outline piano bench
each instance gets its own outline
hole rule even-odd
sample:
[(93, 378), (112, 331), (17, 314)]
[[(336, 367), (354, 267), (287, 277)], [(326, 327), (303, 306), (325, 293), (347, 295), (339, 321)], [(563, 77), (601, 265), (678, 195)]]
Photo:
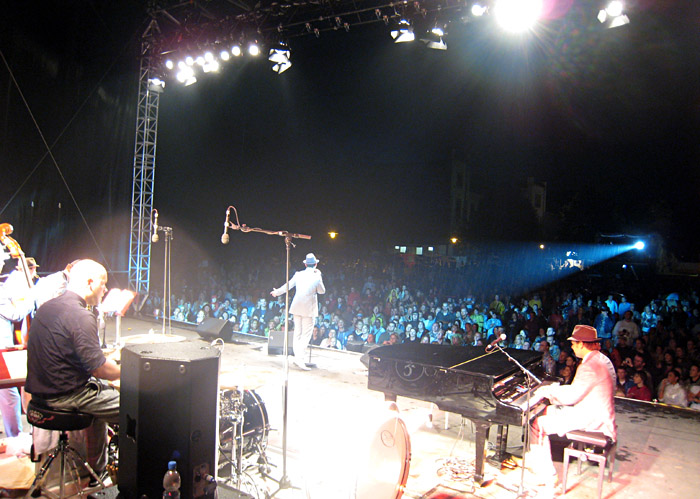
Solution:
[(567, 481), (568, 467), (570, 458), (575, 457), (578, 461), (578, 474), (580, 475), (582, 461), (590, 460), (598, 463), (599, 468), (598, 479), (598, 498), (600, 499), (602, 492), (603, 481), (606, 465), (609, 471), (608, 482), (612, 481), (613, 472), (617, 442), (599, 432), (590, 432), (579, 430), (566, 433), (566, 438), (572, 442), (564, 449), (564, 458), (563, 479), (562, 483), (564, 495), (567, 490)]

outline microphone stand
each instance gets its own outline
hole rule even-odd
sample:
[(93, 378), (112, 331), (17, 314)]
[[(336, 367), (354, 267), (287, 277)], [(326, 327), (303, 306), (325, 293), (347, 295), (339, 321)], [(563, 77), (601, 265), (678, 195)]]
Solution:
[(278, 489), (269, 496), (270, 498), (275, 496), (279, 492), (284, 489), (293, 487), (287, 473), (287, 426), (289, 371), (288, 346), (289, 316), (289, 291), (290, 247), (295, 246), (292, 242), (292, 238), (310, 240), (312, 236), (296, 233), (292, 233), (282, 230), (277, 231), (251, 227), (239, 223), (236, 207), (230, 206), (229, 209), (233, 208), (236, 219), (236, 223), (230, 222), (224, 224), (226, 229), (238, 230), (245, 233), (250, 232), (254, 232), (283, 237), (285, 242), (286, 254), (286, 278), (284, 332), (283, 348), (284, 356), (283, 408), (282, 443), (282, 477), (278, 480), (264, 472), (263, 474), (266, 478), (270, 478), (278, 484)]
[(526, 452), (529, 448), (530, 426), (531, 409), (530, 404), (531, 387), (532, 380), (540, 384), (543, 382), (538, 378), (529, 370), (500, 346), (497, 342), (493, 347), (502, 353), (524, 373), (527, 387), (526, 398), (525, 427), (525, 432), (523, 446), (523, 450), (521, 474), (517, 498), (528, 497), (524, 487), (524, 477), (526, 465)]
[(164, 274), (163, 278), (164, 282), (163, 311), (162, 335), (166, 335), (166, 316), (168, 321), (168, 334), (172, 334), (172, 314), (171, 291), (171, 278), (170, 274), (171, 268), (171, 242), (173, 238), (172, 231), (174, 230), (170, 227), (162, 226), (158, 226), (157, 230), (161, 231), (165, 234), (164, 253)]

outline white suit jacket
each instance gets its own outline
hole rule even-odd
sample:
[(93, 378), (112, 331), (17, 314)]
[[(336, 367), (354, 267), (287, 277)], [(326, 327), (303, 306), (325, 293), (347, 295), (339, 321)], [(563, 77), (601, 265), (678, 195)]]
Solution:
[(552, 403), (566, 406), (562, 412), (554, 413), (562, 419), (557, 422), (557, 433), (562, 435), (568, 431), (576, 429), (601, 432), (616, 440), (614, 396), (616, 384), (615, 370), (610, 360), (599, 351), (591, 351), (583, 359), (577, 370), (571, 385), (551, 386), (546, 388), (546, 395)]
[(322, 274), (318, 269), (307, 267), (305, 270), (296, 272), (288, 284), (286, 284), (274, 290), (272, 294), (275, 296), (281, 296), (288, 289), (296, 288), (296, 292), (290, 307), (290, 312), (294, 315), (298, 315), (306, 317), (318, 317), (318, 305), (317, 294), (325, 294), (325, 287), (322, 278)]

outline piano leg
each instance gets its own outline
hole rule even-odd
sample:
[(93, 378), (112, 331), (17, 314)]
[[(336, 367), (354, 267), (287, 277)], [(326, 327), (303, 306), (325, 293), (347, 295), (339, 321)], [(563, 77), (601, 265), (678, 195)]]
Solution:
[(473, 421), (476, 427), (475, 448), (476, 453), (475, 468), (475, 481), (480, 485), (484, 480), (484, 467), (486, 452), (486, 442), (491, 424), (484, 421)]

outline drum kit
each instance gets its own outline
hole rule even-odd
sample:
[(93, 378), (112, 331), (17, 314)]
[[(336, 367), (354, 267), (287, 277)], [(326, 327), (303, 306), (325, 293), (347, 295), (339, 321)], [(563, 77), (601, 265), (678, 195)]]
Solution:
[(239, 491), (246, 491), (253, 497), (258, 496), (258, 489), (250, 473), (257, 472), (263, 477), (270, 471), (266, 451), (270, 427), (268, 415), (264, 402), (254, 389), (241, 388), (235, 383), (226, 383), (227, 376), (223, 372), (220, 378), (219, 421), (219, 453), (218, 476), (225, 483)]

